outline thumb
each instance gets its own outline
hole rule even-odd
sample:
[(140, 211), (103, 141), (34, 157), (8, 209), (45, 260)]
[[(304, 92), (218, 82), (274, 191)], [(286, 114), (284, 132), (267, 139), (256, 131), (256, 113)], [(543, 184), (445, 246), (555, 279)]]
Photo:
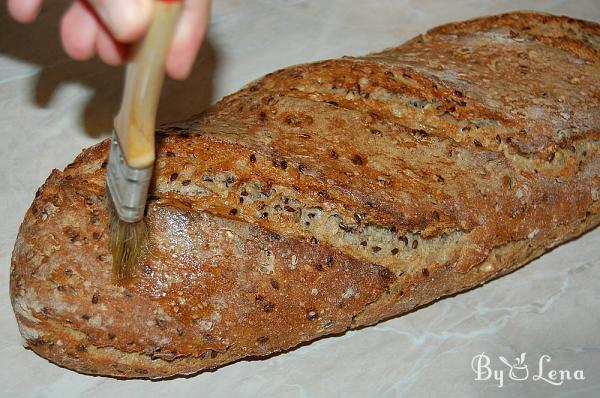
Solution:
[(118, 41), (126, 43), (135, 41), (143, 35), (151, 19), (152, 7), (152, 0), (87, 0), (87, 3), (92, 6), (112, 36)]

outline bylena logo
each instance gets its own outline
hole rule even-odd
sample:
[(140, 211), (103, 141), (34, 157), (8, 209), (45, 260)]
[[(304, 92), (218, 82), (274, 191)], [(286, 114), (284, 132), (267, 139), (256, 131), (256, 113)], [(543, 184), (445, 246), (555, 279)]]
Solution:
[(526, 363), (526, 353), (521, 353), (520, 357), (516, 357), (512, 363), (502, 356), (498, 356), (498, 363), (493, 363), (490, 357), (484, 352), (474, 356), (471, 362), (471, 367), (474, 373), (476, 381), (493, 380), (497, 382), (499, 389), (503, 387), (506, 379), (517, 381), (529, 380), (531, 375), (531, 381), (541, 381), (555, 386), (559, 386), (568, 381), (575, 380), (585, 380), (584, 371), (579, 369), (575, 370), (555, 369), (550, 366), (551, 359), (550, 355), (545, 354), (539, 357), (537, 364), (537, 369), (531, 368), (532, 372), (530, 375), (530, 368)]

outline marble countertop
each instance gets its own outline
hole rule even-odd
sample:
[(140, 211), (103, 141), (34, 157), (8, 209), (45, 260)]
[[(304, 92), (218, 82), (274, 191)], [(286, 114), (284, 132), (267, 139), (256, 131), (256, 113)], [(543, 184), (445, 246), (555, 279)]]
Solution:
[[(3, 8), (0, 12), (0, 136), (3, 142), (0, 159), (0, 292), (0, 396), (13, 397), (218, 397), (337, 397), (449, 397), (480, 396), (583, 397), (600, 396), (600, 228), (554, 250), (519, 271), (474, 290), (441, 301), (404, 316), (334, 338), (326, 338), (270, 359), (243, 361), (192, 377), (157, 382), (85, 376), (52, 364), (23, 347), (8, 296), (10, 256), (19, 224), (37, 189), (53, 168), (63, 168), (84, 148), (106, 137), (120, 98), (121, 71), (94, 61), (76, 64), (63, 54), (58, 39), (58, 21), (67, 1), (48, 2), (38, 21), (26, 27), (12, 22)], [(536, 9), (600, 22), (599, 0), (472, 0), (450, 1), (416, 0), (331, 0), (327, 1), (215, 0), (209, 34), (191, 78), (183, 83), (167, 82), (158, 121), (173, 121), (196, 113), (244, 84), (268, 72), (291, 64), (346, 55), (356, 55), (396, 45), (427, 29), (445, 22), (518, 9)], [(569, 371), (571, 378), (560, 385), (550, 384), (550, 369)], [(529, 377), (516, 365), (511, 375), (500, 356), (514, 366), (524, 352)]]

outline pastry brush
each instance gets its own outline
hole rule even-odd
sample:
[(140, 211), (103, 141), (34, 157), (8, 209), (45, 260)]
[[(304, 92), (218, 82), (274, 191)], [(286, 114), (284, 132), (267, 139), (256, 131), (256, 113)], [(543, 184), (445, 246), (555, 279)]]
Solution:
[(181, 9), (181, 1), (159, 0), (154, 2), (152, 20), (145, 36), (134, 48), (132, 60), (127, 66), (122, 103), (115, 119), (110, 148), (106, 179), (109, 216), (109, 233), (113, 262), (113, 274), (118, 279), (128, 279), (147, 238), (147, 227), (144, 220), (144, 212), (155, 159), (155, 121), (157, 108), (164, 77), (164, 68), (166, 56)]

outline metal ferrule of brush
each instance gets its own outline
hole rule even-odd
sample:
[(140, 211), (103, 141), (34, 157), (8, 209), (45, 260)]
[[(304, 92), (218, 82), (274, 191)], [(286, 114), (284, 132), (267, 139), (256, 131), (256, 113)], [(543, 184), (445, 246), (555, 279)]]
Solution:
[(132, 223), (140, 221), (143, 217), (147, 198), (147, 193), (152, 173), (152, 166), (146, 168), (138, 169), (129, 167), (123, 156), (118, 140), (114, 131), (113, 132), (107, 170), (107, 186), (117, 213), (121, 220), (127, 222)]

